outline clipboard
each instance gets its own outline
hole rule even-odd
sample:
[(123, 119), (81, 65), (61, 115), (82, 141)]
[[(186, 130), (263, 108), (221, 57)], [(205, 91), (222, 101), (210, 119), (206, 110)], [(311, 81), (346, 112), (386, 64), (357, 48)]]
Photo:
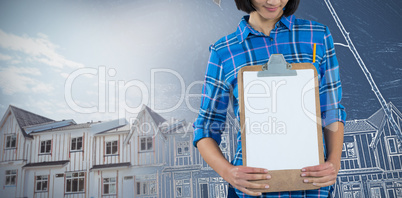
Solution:
[(298, 63), (290, 64), (286, 62), (282, 54), (273, 54), (266, 65), (247, 66), (240, 69), (238, 75), (238, 82), (240, 117), (243, 165), (248, 166), (268, 169), (272, 179), (251, 181), (257, 183), (270, 185), (269, 189), (249, 189), (260, 192), (275, 192), (317, 189), (320, 188), (302, 180), (309, 177), (301, 177), (301, 168), (308, 166), (312, 166), (324, 163), (323, 144), (319, 93), (317, 71), (312, 63)]

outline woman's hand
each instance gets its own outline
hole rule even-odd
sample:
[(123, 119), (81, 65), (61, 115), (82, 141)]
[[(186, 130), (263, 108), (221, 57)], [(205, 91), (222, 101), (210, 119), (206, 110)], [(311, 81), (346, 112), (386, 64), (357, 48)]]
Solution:
[(271, 178), (271, 175), (268, 174), (268, 170), (267, 169), (242, 166), (233, 166), (233, 164), (230, 168), (226, 169), (226, 170), (223, 176), (223, 179), (228, 182), (234, 187), (239, 190), (249, 195), (256, 196), (262, 195), (261, 194), (261, 192), (254, 192), (248, 189), (251, 188), (258, 188), (260, 189), (269, 188), (269, 185), (265, 184), (258, 184), (250, 182), (250, 181), (257, 180), (267, 180)]
[(256, 180), (266, 180), (271, 178), (271, 174), (268, 174), (268, 170), (261, 168), (255, 168), (243, 166), (235, 166), (228, 162), (223, 155), (220, 149), (215, 140), (209, 137), (200, 139), (197, 144), (200, 153), (204, 159), (223, 179), (229, 183), (234, 187), (247, 194), (255, 196), (261, 195), (261, 192), (254, 192), (248, 189), (253, 188), (257, 188), (262, 189), (270, 187), (265, 184), (256, 184), (249, 181)]
[(313, 185), (321, 187), (329, 186), (335, 184), (337, 176), (339, 169), (338, 167), (334, 165), (334, 163), (328, 161), (323, 164), (322, 164), (315, 166), (306, 167), (302, 169), (301, 177), (318, 177), (316, 178), (304, 178), (304, 182), (307, 183), (313, 183)]

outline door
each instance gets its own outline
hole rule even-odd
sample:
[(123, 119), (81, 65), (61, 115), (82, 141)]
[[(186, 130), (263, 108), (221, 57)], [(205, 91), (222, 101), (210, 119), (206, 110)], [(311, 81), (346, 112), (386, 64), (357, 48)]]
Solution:
[(64, 190), (65, 192), (64, 185), (64, 179), (65, 181), (64, 173), (57, 173), (59, 174), (54, 174), (52, 179), (54, 180), (54, 185), (52, 181), (49, 182), (50, 185), (49, 189), (53, 190), (51, 197), (64, 197)]
[(132, 197), (136, 196), (134, 194), (134, 180), (133, 176), (125, 176), (123, 179), (123, 196), (121, 197)]

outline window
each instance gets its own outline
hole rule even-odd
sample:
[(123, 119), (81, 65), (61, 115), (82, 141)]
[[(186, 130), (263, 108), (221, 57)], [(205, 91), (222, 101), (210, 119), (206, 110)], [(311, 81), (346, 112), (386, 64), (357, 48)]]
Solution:
[(81, 192), (85, 192), (84, 185), (85, 187), (85, 173), (83, 172), (75, 172), (71, 173), (66, 173), (66, 193), (72, 193)]
[(57, 178), (64, 177), (64, 174), (62, 173), (58, 173), (60, 174), (55, 174), (56, 179)]
[(200, 194), (201, 192), (200, 198), (208, 198), (208, 184), (200, 184)]
[(350, 142), (346, 144), (347, 148), (347, 152), (349, 157), (352, 158), (356, 157), (355, 144), (354, 142)]
[(398, 188), (395, 189), (395, 190), (397, 197), (402, 197), (402, 189)]
[(227, 151), (227, 137), (226, 136), (222, 136), (221, 139), (220, 147), (222, 151)]
[(389, 138), (388, 140), (389, 150), (391, 154), (393, 154), (397, 153), (397, 149), (395, 139), (393, 138)]
[(41, 141), (40, 155), (41, 154), (50, 154), (51, 152), (51, 140), (47, 140), (45, 141)]
[(344, 194), (343, 192), (343, 197), (348, 198), (358, 198), (362, 197), (361, 194), (361, 184), (359, 183), (346, 183), (348, 184), (343, 184), (343, 188)]
[(141, 195), (141, 182), (137, 182), (136, 190), (137, 194), (136, 192), (137, 195)]
[(188, 155), (190, 154), (189, 149), (189, 143), (187, 142), (179, 142), (177, 146), (177, 155)]
[(140, 151), (152, 151), (153, 149), (153, 141), (152, 137), (143, 137), (141, 138), (140, 139)]
[(8, 149), (11, 149), (16, 148), (16, 135), (14, 134), (10, 135), (7, 135), (6, 138), (6, 147), (4, 148)]
[(371, 188), (371, 196), (369, 197), (376, 198), (381, 198), (381, 194), (380, 189), (379, 187), (374, 187), (376, 188)]
[(342, 150), (342, 157), (347, 158), (357, 158), (357, 152), (356, 148), (355, 137), (353, 136), (344, 136), (344, 144)]
[(394, 195), (396, 194), (395, 193), (393, 189), (388, 189), (388, 197), (392, 198), (397, 196)]
[(346, 147), (345, 143), (343, 143), (342, 152), (341, 158), (342, 156), (342, 158), (346, 158), (347, 156), (346, 151)]
[(157, 194), (157, 189), (156, 182), (155, 180), (152, 180), (148, 181), (144, 181), (136, 182), (136, 194), (139, 195), (152, 195)]
[(227, 196), (225, 196), (225, 192), (226, 192), (224, 188), (224, 184), (222, 183), (218, 184), (215, 184), (215, 197), (219, 198), (221, 197), (223, 198)]
[(113, 178), (104, 178), (103, 181), (103, 194), (106, 195), (111, 195), (116, 194), (116, 179), (115, 177)]
[(5, 178), (6, 180), (5, 185), (16, 185), (17, 170), (6, 170), (6, 178)]
[(190, 187), (191, 189), (190, 179), (177, 179), (179, 180), (175, 180), (175, 196), (178, 197), (189, 197), (191, 196), (191, 192)]
[(111, 142), (106, 142), (106, 154), (109, 155), (118, 154), (118, 148), (117, 141), (109, 141)]
[(48, 190), (48, 176), (46, 175), (42, 176), (36, 176), (36, 192), (43, 192)]
[(77, 138), (72, 138), (71, 141), (71, 150), (73, 151), (77, 151), (82, 150), (82, 137), (75, 137)]
[(176, 189), (176, 197), (182, 197), (182, 186), (177, 186)]

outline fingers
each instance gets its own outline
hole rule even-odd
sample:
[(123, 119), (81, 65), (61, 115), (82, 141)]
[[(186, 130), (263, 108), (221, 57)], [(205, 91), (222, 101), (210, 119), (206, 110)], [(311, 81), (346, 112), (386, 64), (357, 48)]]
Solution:
[(333, 185), (336, 181), (336, 175), (328, 175), (330, 176), (326, 176), (318, 178), (308, 178), (304, 179), (304, 183), (312, 183), (313, 185), (321, 187)]
[(241, 188), (236, 188), (239, 190), (243, 192), (244, 193), (248, 194), (249, 195), (255, 196), (259, 196), (263, 193), (259, 192), (255, 192), (247, 189), (243, 187), (239, 187)]
[(258, 168), (248, 167), (237, 167), (236, 173), (235, 176), (237, 179), (252, 180), (266, 180), (271, 178), (271, 175), (269, 174), (267, 169)]
[(243, 180), (241, 180), (238, 186), (234, 186), (234, 187), (247, 194), (255, 196), (261, 195), (261, 192), (256, 192), (249, 190), (252, 189), (268, 189), (269, 187), (269, 185), (267, 184), (258, 184), (250, 182)]
[(269, 185), (265, 184), (260, 184), (251, 182), (251, 181), (260, 180), (267, 180), (271, 178), (271, 175), (269, 174), (267, 169), (250, 167), (240, 166), (236, 166), (232, 171), (233, 179), (231, 184), (236, 188), (245, 193), (249, 195), (257, 196), (261, 195), (261, 192), (256, 192), (249, 190), (252, 189), (264, 189), (269, 188)]
[(269, 174), (245, 174), (241, 176), (243, 177), (241, 178), (245, 178), (243, 179), (251, 181), (260, 180), (264, 180), (271, 179), (271, 175)]
[(302, 172), (301, 175), (303, 177), (322, 177), (324, 176), (336, 174), (336, 173), (335, 169), (325, 169), (320, 171), (314, 172)]
[(308, 167), (303, 168), (302, 171), (301, 176), (304, 177), (308, 177), (310, 178), (305, 178), (302, 180), (306, 183), (311, 183), (316, 186), (322, 187), (327, 186), (329, 186), (335, 183), (336, 181), (337, 176), (337, 172), (333, 164), (329, 162), (320, 165)]
[(327, 169), (332, 168), (334, 167), (332, 163), (328, 162), (326, 162), (326, 163), (314, 166), (306, 167), (302, 169), (302, 172), (312, 172), (321, 171)]
[(266, 180), (271, 178), (271, 175), (269, 174), (252, 174), (241, 172), (235, 172), (237, 173), (233, 173), (233, 175), (234, 179), (239, 180), (247, 180), (251, 181), (260, 180)]
[(244, 166), (241, 166), (237, 167), (239, 171), (246, 173), (268, 173), (268, 170), (266, 169), (260, 168), (248, 167)]
[(303, 168), (302, 171), (301, 176), (304, 177), (321, 177), (329, 175), (336, 175), (337, 173), (333, 164), (328, 162), (326, 162), (326, 163), (315, 166), (307, 167)]
[(253, 183), (245, 180), (241, 180), (238, 182), (238, 186), (239, 186), (249, 189), (268, 189), (269, 187), (269, 185), (267, 184), (263, 184)]
[(268, 174), (250, 174), (240, 173), (235, 175), (234, 185), (241, 186), (247, 188), (261, 188), (261, 189), (265, 188), (269, 188), (270, 187), (266, 184), (259, 184), (251, 182), (249, 181), (262, 180), (267, 180), (271, 178), (272, 177)]

